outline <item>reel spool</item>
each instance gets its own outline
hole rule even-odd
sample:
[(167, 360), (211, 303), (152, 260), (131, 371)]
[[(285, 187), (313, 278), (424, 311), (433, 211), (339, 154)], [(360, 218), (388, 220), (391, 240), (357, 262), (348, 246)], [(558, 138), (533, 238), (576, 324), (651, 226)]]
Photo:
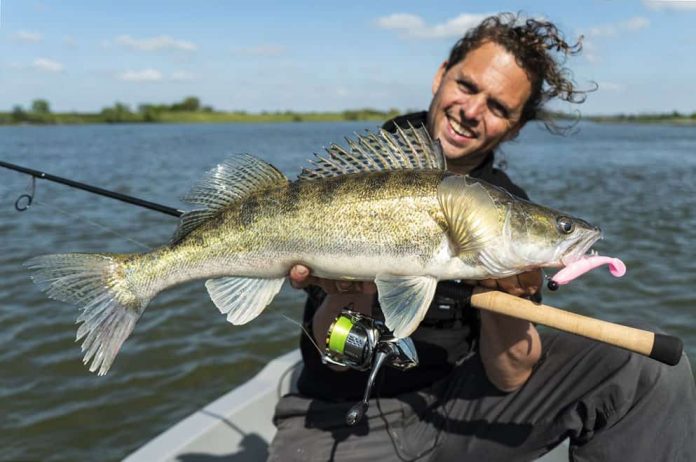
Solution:
[(356, 424), (361, 420), (368, 408), (368, 401), (378, 373), (384, 364), (401, 370), (405, 370), (418, 365), (418, 358), (415, 346), (410, 338), (396, 339), (382, 322), (346, 309), (341, 312), (328, 330), (325, 345), (325, 360), (330, 363), (363, 371), (370, 371), (362, 401), (351, 408), (346, 415), (346, 423), (351, 426)]

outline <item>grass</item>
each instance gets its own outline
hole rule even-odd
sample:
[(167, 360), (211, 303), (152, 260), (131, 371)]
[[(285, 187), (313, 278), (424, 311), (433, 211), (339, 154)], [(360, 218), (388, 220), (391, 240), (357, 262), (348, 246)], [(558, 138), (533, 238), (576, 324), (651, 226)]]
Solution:
[(384, 121), (399, 114), (398, 110), (382, 111), (370, 109), (336, 112), (295, 112), (291, 111), (251, 113), (241, 111), (233, 112), (209, 111), (154, 111), (136, 112), (107, 109), (99, 113), (64, 113), (0, 112), (0, 125), (25, 124), (45, 125), (54, 124), (126, 123), (242, 123), (265, 122), (305, 122), (362, 121)]

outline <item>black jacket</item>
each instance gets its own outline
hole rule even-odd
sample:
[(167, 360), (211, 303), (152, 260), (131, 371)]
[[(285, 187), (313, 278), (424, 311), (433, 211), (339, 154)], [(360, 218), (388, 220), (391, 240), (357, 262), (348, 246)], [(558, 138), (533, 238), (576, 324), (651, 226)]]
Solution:
[[(438, 289), (426, 317), (411, 337), (416, 346), (420, 363), (418, 367), (405, 371), (399, 371), (386, 366), (380, 374), (381, 378), (377, 392), (382, 396), (392, 396), (426, 387), (449, 373), (458, 359), (476, 349), (479, 332), (479, 320), (478, 311), (471, 308), (462, 301), (449, 298)], [(298, 387), (301, 394), (326, 400), (356, 400), (361, 398), (369, 373), (352, 370), (337, 372), (322, 364), (321, 357), (310, 340), (303, 334), (300, 345), (305, 365), (298, 381)], [(470, 175), (500, 187), (524, 199), (528, 198), (525, 192), (511, 181), (504, 172), (494, 167), (494, 155), (492, 151)], [(394, 132), (397, 126), (403, 127), (425, 125), (426, 113), (420, 112), (397, 117), (385, 123), (383, 129)], [(307, 291), (309, 295), (303, 316), (308, 332), (312, 332), (311, 321), (315, 312), (325, 295), (321, 289), (313, 287)]]

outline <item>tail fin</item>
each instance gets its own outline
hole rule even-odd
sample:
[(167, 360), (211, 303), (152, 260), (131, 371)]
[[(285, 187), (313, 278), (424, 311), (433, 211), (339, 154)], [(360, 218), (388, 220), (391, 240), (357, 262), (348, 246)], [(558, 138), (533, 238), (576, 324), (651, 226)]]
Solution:
[(125, 255), (111, 254), (81, 254), (73, 253), (41, 256), (27, 261), (26, 266), (34, 271), (32, 279), (50, 298), (74, 304), (81, 308), (82, 313), (76, 321), (83, 324), (77, 330), (76, 342), (85, 336), (81, 349), (85, 354), (83, 361), (86, 364), (92, 361), (89, 370), (103, 375), (107, 373), (123, 343), (133, 330), (135, 324), (144, 311), (149, 301), (140, 297), (126, 279), (123, 264)]

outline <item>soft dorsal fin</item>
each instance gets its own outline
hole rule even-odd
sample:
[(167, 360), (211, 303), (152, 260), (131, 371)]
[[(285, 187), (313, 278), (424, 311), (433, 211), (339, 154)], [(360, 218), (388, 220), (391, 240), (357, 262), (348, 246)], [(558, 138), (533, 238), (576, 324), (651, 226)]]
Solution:
[(433, 141), (424, 126), (415, 127), (410, 126), (405, 129), (398, 127), (396, 133), (391, 133), (383, 130), (365, 135), (356, 135), (356, 139), (347, 139), (348, 150), (334, 144), (326, 149), (328, 155), (320, 156), (315, 154), (316, 158), (310, 161), (313, 165), (309, 168), (305, 168), (299, 176), (299, 180), (311, 180), (363, 172), (379, 172), (409, 169), (426, 169), (445, 170), (447, 164), (438, 141)]
[(191, 190), (183, 199), (188, 202), (205, 206), (209, 209), (220, 209), (233, 202), (243, 198), (255, 191), (276, 185), (288, 183), (286, 176), (273, 166), (262, 160), (248, 154), (236, 154), (209, 171)]
[(279, 170), (264, 161), (247, 154), (238, 154), (232, 156), (206, 173), (203, 177), (182, 200), (194, 204), (205, 206), (205, 209), (191, 211), (182, 215), (179, 226), (172, 239), (172, 243), (178, 242), (194, 229), (217, 213), (226, 206), (245, 197), (255, 191), (278, 185), (286, 184), (288, 180)]

